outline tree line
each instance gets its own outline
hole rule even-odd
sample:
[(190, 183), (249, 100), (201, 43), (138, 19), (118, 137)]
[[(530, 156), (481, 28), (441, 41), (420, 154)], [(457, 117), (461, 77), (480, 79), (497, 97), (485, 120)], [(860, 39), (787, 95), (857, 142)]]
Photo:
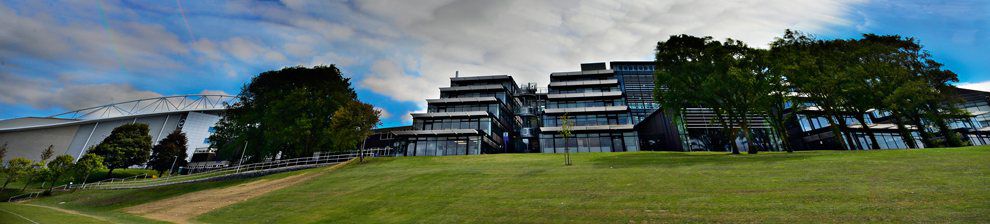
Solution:
[[(901, 138), (911, 148), (918, 148), (909, 126), (916, 126), (925, 147), (965, 145), (959, 134), (949, 129), (949, 119), (967, 114), (954, 106), (960, 100), (953, 92), (952, 82), (958, 82), (956, 74), (943, 68), (941, 63), (935, 61), (917, 39), (895, 35), (865, 34), (855, 39), (818, 39), (800, 32), (787, 30), (782, 37), (776, 38), (767, 49), (752, 48), (741, 41), (730, 39), (720, 41), (707, 37), (676, 35), (657, 43), (655, 81), (658, 87), (654, 96), (665, 112), (673, 117), (680, 117), (687, 108), (711, 108), (715, 116), (711, 122), (719, 125), (728, 143), (740, 137), (748, 140), (748, 153), (756, 153), (759, 149), (753, 145), (752, 124), (749, 117), (762, 116), (783, 140), (783, 146), (789, 153), (795, 147), (788, 142), (787, 122), (796, 120), (796, 112), (811, 106), (817, 107), (826, 118), (836, 139), (854, 139), (847, 117), (861, 124), (867, 124), (867, 113), (876, 110), (887, 112), (900, 131)], [(867, 148), (880, 149), (874, 131), (868, 125), (859, 125), (869, 140)], [(835, 141), (844, 149), (855, 149), (841, 140)], [(733, 153), (739, 154), (738, 145), (729, 144)]]
[[(152, 147), (148, 125), (139, 123), (121, 125), (113, 129), (110, 135), (98, 144), (89, 148), (83, 156), (77, 160), (73, 156), (65, 154), (54, 157), (54, 146), (50, 145), (42, 151), (39, 161), (33, 161), (24, 157), (12, 158), (0, 167), (0, 173), (4, 176), (3, 185), (0, 189), (2, 193), (10, 183), (17, 181), (23, 182), (22, 191), (32, 184), (40, 183), (44, 186), (48, 186), (49, 193), (57, 183), (69, 182), (84, 183), (91, 181), (89, 176), (95, 172), (106, 170), (106, 178), (112, 178), (114, 169), (126, 168), (137, 165), (145, 165), (149, 168), (157, 171), (159, 176), (176, 167), (185, 166), (187, 140), (185, 134), (177, 130), (168, 135)], [(0, 147), (0, 161), (5, 161), (8, 146), (5, 144)]]

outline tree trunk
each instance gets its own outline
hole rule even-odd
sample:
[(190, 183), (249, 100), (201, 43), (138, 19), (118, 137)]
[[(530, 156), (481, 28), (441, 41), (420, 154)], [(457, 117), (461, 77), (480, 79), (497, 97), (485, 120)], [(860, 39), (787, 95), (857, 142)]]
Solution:
[(756, 147), (754, 147), (752, 136), (747, 127), (744, 131), (744, 136), (747, 140), (747, 150), (748, 154), (757, 154), (759, 149)]
[(849, 131), (848, 126), (844, 117), (838, 116), (837, 115), (836, 119), (839, 125), (839, 129), (841, 129), (845, 137), (845, 139), (851, 143), (850, 148), (860, 149), (864, 148), (863, 147), (859, 145), (857, 140), (853, 134)]
[(50, 186), (49, 184), (48, 192), (52, 192), (53, 189), (56, 183), (56, 181), (58, 178), (58, 176), (54, 176), (54, 174), (51, 180), (52, 184)]
[(857, 120), (863, 128), (864, 132), (866, 133), (870, 140), (870, 148), (873, 149), (880, 149), (880, 147), (876, 138), (875, 134), (871, 128), (867, 125), (865, 121), (866, 121), (864, 113), (859, 113), (856, 117)]
[(113, 178), (112, 174), (115, 168), (111, 167), (110, 167), (107, 174), (107, 178)]
[(952, 147), (959, 147), (963, 146), (962, 142), (956, 134), (956, 132), (950, 129), (944, 119), (939, 118), (934, 120), (936, 121), (934, 122), (939, 129), (940, 133), (943, 137), (947, 146)]
[(918, 148), (916, 144), (915, 140), (910, 130), (907, 129), (899, 112), (895, 111), (892, 111), (892, 118), (898, 129), (902, 139), (909, 148), (913, 149)]
[(828, 115), (827, 120), (832, 130), (833, 136), (834, 141), (839, 144), (839, 145), (841, 149), (850, 150), (850, 149), (845, 143), (842, 139), (843, 133), (843, 132), (839, 127), (835, 119), (832, 119), (836, 116)]
[(910, 118), (912, 122), (916, 127), (922, 139), (922, 142), (926, 148), (932, 147), (936, 147), (935, 146), (932, 141), (932, 138), (931, 133), (928, 132), (926, 126), (923, 125), (920, 115), (915, 114)]
[(731, 148), (732, 154), (741, 154), (738, 146), (735, 142), (738, 136), (738, 132), (737, 130), (733, 128), (729, 128), (729, 132), (727, 135), (729, 140), (730, 148)]
[(2, 192), (6, 190), (6, 188), (11, 181), (12, 177), (7, 177), (2, 187), (1, 189), (0, 187), (0, 192)]
[(747, 117), (742, 120), (741, 124), (744, 137), (746, 139), (747, 153), (750, 154), (756, 154), (758, 153), (758, 149), (753, 145), (753, 141), (752, 136), (750, 132), (749, 123)]
[(26, 181), (24, 185), (20, 191), (20, 192), (24, 192), (29, 184), (32, 182), (30, 181)]

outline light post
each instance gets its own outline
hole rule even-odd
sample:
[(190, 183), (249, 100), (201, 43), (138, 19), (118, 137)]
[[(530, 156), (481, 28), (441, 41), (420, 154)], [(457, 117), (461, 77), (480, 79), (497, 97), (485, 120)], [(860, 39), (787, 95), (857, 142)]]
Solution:
[(168, 169), (169, 178), (172, 174), (171, 173), (177, 161), (177, 156), (172, 156), (174, 157), (172, 165), (171, 164), (169, 171)]
[(239, 173), (240, 168), (243, 161), (246, 149), (248, 142), (246, 139), (245, 142), (244, 146), (242, 150), (242, 154), (239, 160), (238, 159), (238, 164), (235, 173)]

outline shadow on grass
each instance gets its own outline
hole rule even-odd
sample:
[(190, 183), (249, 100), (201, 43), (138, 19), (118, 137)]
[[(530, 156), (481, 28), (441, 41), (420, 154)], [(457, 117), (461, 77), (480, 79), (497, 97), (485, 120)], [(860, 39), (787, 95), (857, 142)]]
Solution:
[(647, 166), (669, 168), (714, 164), (725, 165), (733, 165), (745, 163), (769, 163), (793, 160), (797, 160), (826, 155), (822, 153), (810, 152), (784, 153), (765, 153), (753, 155), (746, 154), (734, 155), (727, 153), (691, 152), (666, 152), (662, 153), (650, 152), (641, 152), (637, 153), (618, 153), (593, 159), (591, 161), (596, 168), (627, 168)]

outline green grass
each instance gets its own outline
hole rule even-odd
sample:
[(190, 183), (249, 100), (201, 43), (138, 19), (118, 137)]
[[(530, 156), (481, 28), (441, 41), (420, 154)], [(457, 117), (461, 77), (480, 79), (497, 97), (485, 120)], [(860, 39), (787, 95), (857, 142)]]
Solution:
[(562, 166), (562, 155), (534, 154), (399, 158), (379, 158), (365, 164), (349, 166), (305, 183), (276, 191), (248, 201), (219, 209), (198, 217), (198, 221), (209, 223), (308, 223), (312, 222), (367, 223), (462, 223), (469, 222), (508, 223), (550, 223), (705, 222), (773, 222), (777, 223), (848, 222), (990, 222), (990, 147), (970, 147), (953, 149), (863, 151), (818, 151), (789, 153), (763, 153), (756, 155), (729, 155), (722, 153), (641, 152), (637, 153), (583, 153), (574, 155), (575, 166)]
[(279, 178), (303, 172), (310, 172), (314, 170), (301, 170), (253, 178), (171, 185), (147, 189), (103, 190), (85, 190), (67, 193), (63, 193), (50, 197), (45, 197), (34, 200), (29, 203), (78, 211), (85, 214), (103, 217), (115, 223), (162, 223), (120, 211), (124, 208), (181, 195), (192, 192), (229, 186), (261, 179)]
[[(6, 189), (2, 192), (0, 192), (0, 200), (6, 201), (10, 197), (26, 193), (47, 190), (47, 188), (42, 188), (42, 184), (49, 187), (50, 183), (40, 182), (33, 182), (22, 192), (21, 190), (27, 182), (19, 179), (18, 181), (14, 181), (8, 184)], [(144, 174), (146, 174), (150, 177), (153, 175), (157, 175), (157, 171), (145, 169), (115, 169), (113, 175), (114, 178), (126, 178)], [(89, 178), (88, 182), (94, 182), (106, 179), (108, 179), (107, 170), (103, 170), (92, 173)], [(70, 182), (79, 183), (75, 180), (71, 180), (71, 177), (66, 176), (63, 180), (59, 181), (54, 185), (58, 186), (66, 184)], [(6, 176), (0, 175), (0, 186), (6, 180)]]
[(84, 216), (66, 213), (51, 209), (13, 203), (0, 203), (0, 223), (11, 224), (31, 224), (36, 222), (39, 223), (74, 223), (78, 224), (101, 223), (108, 223), (108, 222)]

